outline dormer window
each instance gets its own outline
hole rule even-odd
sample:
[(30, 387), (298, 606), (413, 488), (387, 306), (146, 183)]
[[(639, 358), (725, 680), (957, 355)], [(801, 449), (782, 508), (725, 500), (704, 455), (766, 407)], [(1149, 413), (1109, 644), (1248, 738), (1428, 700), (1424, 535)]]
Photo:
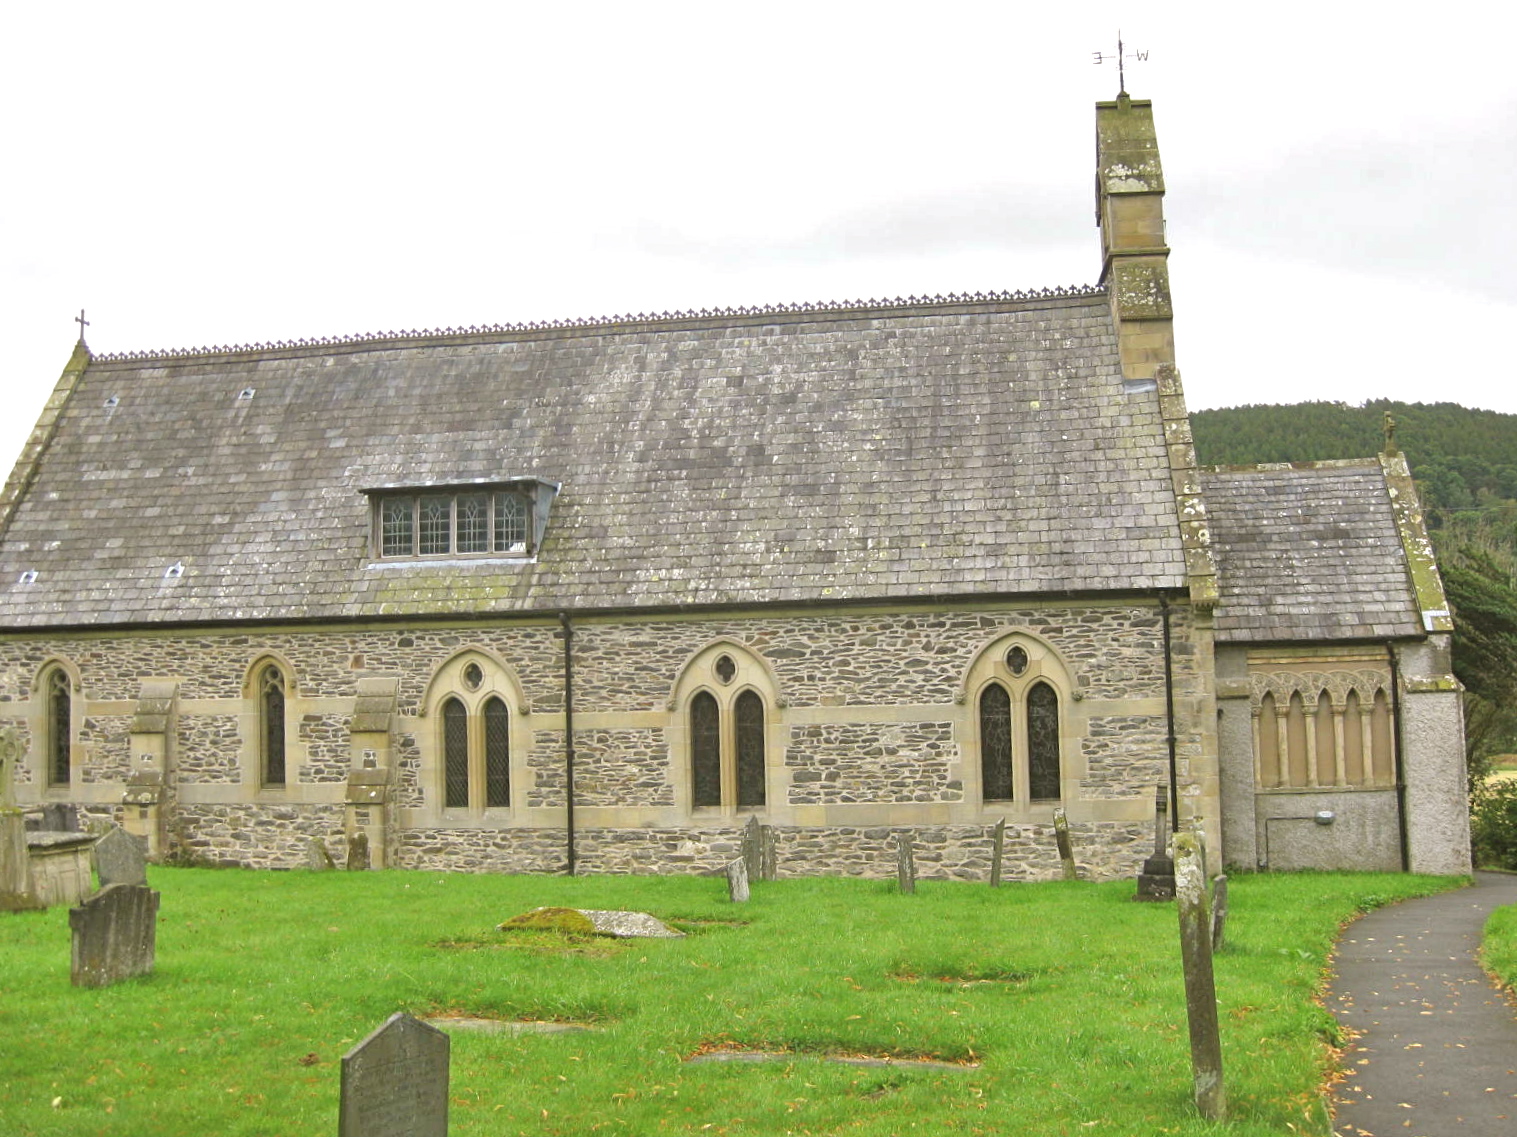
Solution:
[(558, 487), (549, 483), (534, 480), (504, 484), (371, 490), (374, 548), (379, 560), (409, 560), (421, 558), (524, 557), (534, 555), (546, 518), (547, 507)]

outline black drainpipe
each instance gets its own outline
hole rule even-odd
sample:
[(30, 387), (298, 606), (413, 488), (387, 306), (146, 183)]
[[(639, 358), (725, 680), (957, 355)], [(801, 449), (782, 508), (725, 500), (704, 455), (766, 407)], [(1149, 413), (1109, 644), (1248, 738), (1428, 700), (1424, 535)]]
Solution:
[(1393, 722), (1393, 768), (1396, 792), (1401, 865), (1401, 872), (1409, 871), (1410, 862), (1409, 849), (1409, 831), (1406, 807), (1406, 790), (1402, 758), (1403, 732), (1398, 660), (1393, 644), (1387, 640), (1386, 646), (1391, 680), (1391, 707)]
[(1172, 833), (1178, 833), (1180, 828), (1178, 805), (1177, 770), (1177, 740), (1175, 726), (1171, 640), (1171, 622), (1170, 609), (1167, 597), (1161, 593), (1159, 597), (1162, 617), (1164, 654), (1165, 689), (1169, 775), (1170, 816)]
[(572, 628), (569, 613), (565, 610), (558, 615), (563, 634), (564, 699), (565, 731), (566, 815), (567, 875), (576, 876), (576, 856), (574, 810), (575, 789), (574, 774), (573, 678), (572, 659)]

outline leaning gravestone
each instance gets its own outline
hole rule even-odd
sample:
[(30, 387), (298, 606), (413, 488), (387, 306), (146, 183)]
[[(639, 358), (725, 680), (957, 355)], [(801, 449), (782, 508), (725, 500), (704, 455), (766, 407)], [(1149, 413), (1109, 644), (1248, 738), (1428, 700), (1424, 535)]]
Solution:
[(741, 855), (744, 861), (747, 876), (750, 881), (762, 879), (761, 826), (756, 816), (750, 816), (744, 828), (741, 840)]
[(119, 827), (114, 827), (97, 841), (92, 852), (92, 857), (102, 890), (110, 885), (146, 885), (146, 852), (142, 840), (127, 833)]
[(448, 1126), (449, 1035), (405, 1013), (396, 1013), (342, 1058), (339, 1137), (446, 1137)]
[(307, 868), (313, 871), (329, 871), (336, 868), (335, 860), (322, 839), (318, 837), (313, 837), (308, 841), (307, 850)]
[(107, 986), (127, 978), (151, 973), (155, 965), (156, 920), (160, 894), (144, 885), (111, 884), (68, 913), (72, 934), (71, 982), (74, 986), (90, 988)]

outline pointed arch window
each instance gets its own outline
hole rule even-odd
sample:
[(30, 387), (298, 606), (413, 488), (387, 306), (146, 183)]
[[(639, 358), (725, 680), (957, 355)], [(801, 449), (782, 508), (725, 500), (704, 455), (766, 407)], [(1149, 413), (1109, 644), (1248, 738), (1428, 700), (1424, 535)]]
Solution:
[(265, 786), (283, 786), (286, 782), (286, 688), (284, 675), (278, 666), (269, 663), (259, 673), (257, 688), (258, 693), (260, 762), (260, 781)]
[(71, 683), (68, 674), (59, 666), (49, 672), (44, 681), (46, 716), (45, 742), (48, 785), (67, 786), (71, 781), (72, 717)]
[(730, 802), (740, 808), (759, 808), (766, 804), (766, 712), (764, 700), (757, 692), (747, 688), (724, 708), (712, 692), (702, 689), (690, 702), (690, 731), (692, 804), (697, 807), (721, 806)]
[(985, 653), (972, 671), (971, 682), (980, 683), (976, 714), (981, 797), (983, 801), (1036, 803), (1061, 800), (1065, 773), (1062, 757), (1064, 746), (1060, 684), (1068, 684), (1067, 672), (1048, 646), (1031, 637), (1019, 636), (1007, 647), (1005, 641)]
[(498, 696), (489, 695), (475, 713), (471, 713), (461, 698), (452, 695), (442, 705), (442, 741), (444, 776), (444, 805), (450, 809), (508, 807), (510, 803), (510, 715), (505, 703)]

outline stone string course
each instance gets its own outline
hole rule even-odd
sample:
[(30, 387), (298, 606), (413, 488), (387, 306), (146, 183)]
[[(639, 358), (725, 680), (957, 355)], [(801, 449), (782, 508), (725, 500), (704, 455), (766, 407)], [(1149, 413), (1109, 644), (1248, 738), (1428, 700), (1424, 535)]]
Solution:
[[(577, 803), (590, 807), (669, 810), (679, 801), (683, 764), (670, 755), (667, 725), (689, 712), (673, 695), (710, 676), (681, 677), (688, 661), (714, 642), (725, 641), (766, 669), (776, 700), (770, 711), (783, 790), (777, 808), (962, 803), (973, 707), (961, 700), (966, 677), (985, 647), (1015, 629), (1043, 637), (1068, 664), (1075, 693), (1084, 700), (1163, 699), (1164, 673), (1159, 616), (1149, 605), (1118, 604), (811, 614), (579, 623), (575, 626), (575, 706), (599, 721), (576, 730)], [(291, 784), (337, 786), (347, 779), (352, 752), (350, 703), (361, 677), (400, 677), (391, 749), (394, 807), (438, 819), (440, 777), (426, 765), (436, 721), (418, 714), (438, 702), (430, 679), (462, 651), (477, 650), (499, 659), (519, 691), (509, 702), (527, 752), (513, 756), (515, 807), (562, 808), (565, 800), (561, 632), (554, 623), (531, 621), (450, 627), (357, 628), (259, 634), (106, 634), (0, 641), (0, 715), (27, 735), (37, 726), (30, 694), (40, 669), (53, 659), (67, 659), (81, 674), (76, 780), (95, 810), (120, 813), (100, 799), (128, 777), (130, 714), (96, 713), (91, 704), (134, 702), (148, 679), (178, 679), (174, 773), (180, 784), (237, 785), (244, 781), (242, 730), (257, 714), (247, 697), (249, 670), (266, 655), (279, 659), (291, 682)], [(345, 809), (339, 804), (250, 803), (176, 806), (168, 827), (181, 856), (269, 867), (299, 866), (313, 835), (340, 850)], [(1100, 803), (1146, 798), (1167, 769), (1162, 715), (1090, 713), (1078, 698), (1064, 702), (1065, 715), (1079, 718), (1080, 800)], [(503, 822), (500, 828), (414, 828), (395, 834), (398, 864), (429, 868), (560, 871), (563, 832)], [(688, 827), (667, 828), (667, 812), (654, 827), (586, 832), (581, 856), (587, 872), (714, 871), (733, 856), (739, 835), (693, 820)], [(803, 871), (885, 876), (895, 870), (891, 830), (776, 825)], [(970, 879), (988, 872), (988, 839), (978, 826), (919, 829), (917, 862), (925, 875)], [(1149, 825), (1085, 822), (1086, 859), (1097, 876), (1126, 872), (1146, 855)], [(1025, 825), (1008, 835), (1007, 876), (1054, 875), (1053, 838)], [(1182, 608), (1175, 613), (1175, 693), (1181, 701), (1205, 694)], [(1201, 754), (1197, 724), (1181, 722), (1180, 755), (1185, 769)], [(17, 770), (17, 786), (41, 793), (30, 761)], [(637, 725), (607, 725), (604, 717), (621, 713), (645, 716)]]

